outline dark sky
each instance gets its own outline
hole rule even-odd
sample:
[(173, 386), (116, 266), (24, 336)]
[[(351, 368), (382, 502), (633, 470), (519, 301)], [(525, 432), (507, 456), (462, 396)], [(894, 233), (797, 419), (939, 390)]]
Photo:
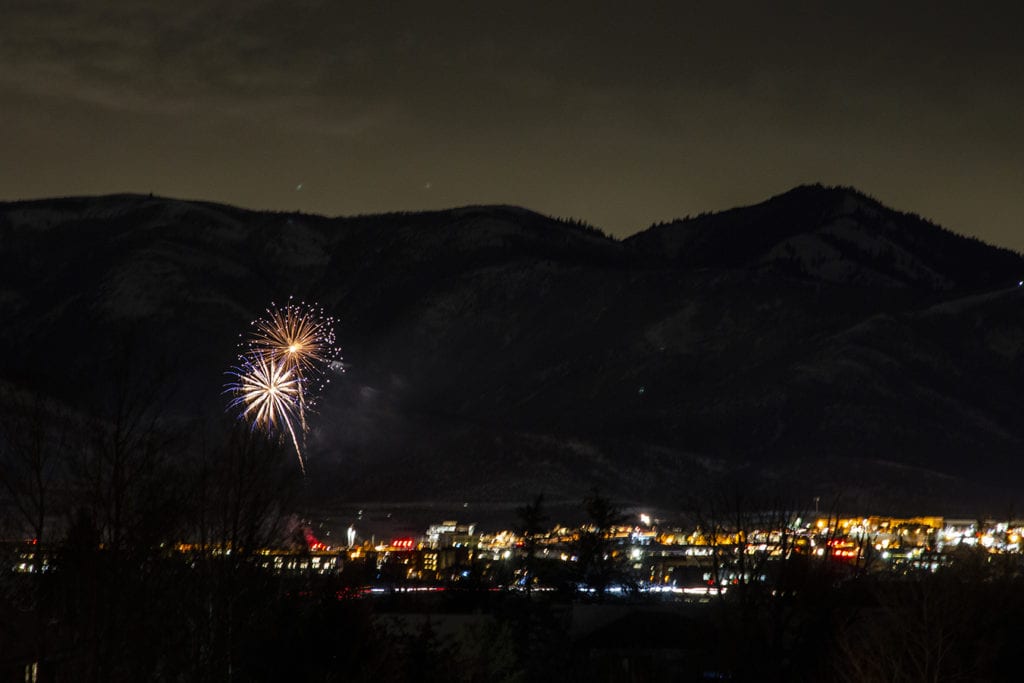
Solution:
[(756, 202), (804, 182), (853, 185), (896, 208), (920, 213), (951, 229), (1024, 250), (1024, 12), (1011, 4), (952, 2), (664, 3), (575, 1), (352, 3), (324, 0), (222, 2), (191, 0), (4, 0), (0, 9), (0, 199), (130, 191), (215, 200), (254, 208), (293, 209), (334, 215), (500, 202), (523, 205), (552, 215), (579, 217), (621, 236), (673, 217)]

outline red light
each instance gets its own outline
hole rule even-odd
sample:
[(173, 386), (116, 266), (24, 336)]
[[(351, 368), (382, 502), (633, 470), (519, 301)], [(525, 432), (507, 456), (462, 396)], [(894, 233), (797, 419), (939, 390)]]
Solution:
[(415, 541), (409, 537), (397, 538), (391, 540), (391, 546), (397, 550), (411, 550), (415, 548)]
[(311, 550), (323, 550), (326, 546), (316, 538), (312, 531), (308, 526), (303, 529), (304, 539), (308, 548)]

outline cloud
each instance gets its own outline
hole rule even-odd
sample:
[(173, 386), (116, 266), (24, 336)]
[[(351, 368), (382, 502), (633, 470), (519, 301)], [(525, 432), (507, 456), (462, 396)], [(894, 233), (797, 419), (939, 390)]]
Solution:
[[(0, 31), (0, 85), (6, 98), (31, 96), (92, 105), (111, 110), (171, 116), (244, 117), (342, 135), (354, 135), (393, 117), (397, 109), (393, 98), (365, 87), (343, 89), (344, 73), (367, 59), (364, 47), (342, 40), (325, 53), (323, 26), (309, 41), (289, 20), (280, 3), (256, 2), (233, 6), (191, 2), (166, 3), (104, 2), (31, 3), (15, 4)], [(289, 12), (303, 12), (301, 4), (290, 7)]]
[[(542, 118), (546, 107), (591, 106), (602, 92), (620, 94), (604, 108), (632, 99), (654, 109), (693, 94), (735, 90), (763, 100), (772, 95), (805, 100), (829, 91), (869, 89), (885, 83), (928, 98), (955, 90), (969, 90), (987, 79), (1006, 80), (1002, 70), (1024, 65), (1014, 32), (1003, 16), (909, 3), (894, 9), (868, 6), (852, 10), (786, 5), (768, 8), (742, 4), (697, 8), (674, 5), (630, 7), (608, 2), (523, 3), (507, 8), (434, 3), (346, 3), (333, 0), (235, 2), (95, 0), (35, 1), (16, 2), (6, 11), (0, 33), (0, 82), (10, 90), (84, 101), (105, 107), (178, 113), (244, 111), (258, 117), (278, 117), (291, 101), (300, 113), (325, 108), (325, 118), (372, 119), (384, 111), (403, 112), (411, 119), (450, 116), (450, 107), (466, 104), (484, 116), (509, 108)], [(766, 82), (781, 85), (779, 92), (765, 91)]]
[[(954, 183), (999, 184), (1024, 152), (1016, 118), (1024, 103), (1024, 53), (1018, 35), (1024, 7), (938, 3), (665, 3), (628, 4), (606, 0), (501, 3), (184, 0), (7, 0), (0, 25), (0, 144), (27, 157), (75, 153), (73, 168), (31, 160), (0, 178), (10, 197), (80, 189), (135, 187), (141, 173), (148, 188), (268, 206), (293, 206), (296, 178), (320, 177), (323, 194), (303, 192), (303, 208), (331, 213), (420, 208), (428, 194), (432, 207), (487, 201), (521, 203), (548, 212), (581, 217), (622, 234), (648, 222), (759, 199), (800, 182), (875, 183), (865, 190), (967, 228), (956, 208)], [(1002, 211), (1000, 224), (1011, 227), (1018, 210)], [(957, 163), (938, 177), (944, 153)], [(426, 177), (433, 181), (432, 193), (421, 192)], [(932, 200), (946, 209), (925, 211)]]

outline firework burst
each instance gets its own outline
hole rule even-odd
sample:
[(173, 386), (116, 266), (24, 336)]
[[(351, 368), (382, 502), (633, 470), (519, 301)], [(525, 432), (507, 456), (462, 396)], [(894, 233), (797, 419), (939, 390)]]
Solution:
[[(292, 370), (307, 383), (319, 382), (318, 390), (323, 388), (327, 368), (338, 359), (340, 351), (336, 346), (334, 328), (335, 320), (314, 305), (308, 305), (303, 302), (293, 304), (290, 299), (288, 304), (278, 307), (273, 303), (266, 311), (266, 316), (252, 322), (253, 336), (244, 343), (251, 353), (262, 354)], [(311, 400), (314, 396), (304, 396), (302, 401)]]
[(243, 359), (242, 365), (233, 369), (230, 373), (236, 379), (227, 385), (227, 390), (235, 395), (228, 408), (241, 408), (239, 418), (250, 422), (253, 429), (260, 429), (270, 434), (289, 435), (295, 448), (301, 470), (305, 473), (305, 466), (296, 426), (301, 426), (300, 414), (303, 391), (303, 381), (297, 374), (282, 363), (261, 355)]
[(228, 409), (239, 408), (239, 419), (249, 421), (254, 429), (260, 429), (271, 435), (290, 436), (301, 468), (305, 474), (304, 446), (307, 430), (307, 410), (315, 403), (316, 395), (329, 381), (327, 371), (340, 361), (340, 351), (335, 344), (334, 319), (313, 304), (295, 303), (290, 302), (281, 308), (272, 303), (265, 317), (252, 321), (252, 335), (243, 341), (240, 365), (229, 372), (236, 379), (227, 385), (227, 391), (234, 395)]

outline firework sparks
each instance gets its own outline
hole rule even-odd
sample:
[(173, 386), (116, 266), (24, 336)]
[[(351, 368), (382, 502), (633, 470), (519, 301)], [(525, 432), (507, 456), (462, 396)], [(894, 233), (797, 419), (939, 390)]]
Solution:
[(235, 395), (228, 408), (240, 408), (239, 419), (251, 422), (253, 429), (260, 429), (271, 435), (290, 436), (301, 468), (305, 474), (304, 446), (307, 430), (307, 408), (315, 403), (316, 393), (330, 380), (326, 377), (328, 368), (337, 367), (340, 351), (335, 345), (334, 318), (325, 315), (322, 309), (302, 303), (292, 303), (289, 298), (289, 303), (281, 307), (271, 304), (266, 317), (252, 321), (253, 335), (242, 344), (246, 352), (239, 357), (241, 365), (230, 372), (236, 379), (227, 385), (227, 391)]
[(251, 421), (253, 429), (261, 429), (269, 434), (290, 435), (301, 469), (305, 474), (305, 464), (296, 429), (296, 423), (299, 415), (303, 390), (301, 377), (281, 363), (260, 355), (244, 359), (241, 367), (234, 368), (230, 374), (235, 376), (235, 381), (228, 384), (228, 390), (235, 395), (228, 408), (241, 407), (240, 419)]
[[(266, 310), (267, 316), (253, 321), (253, 337), (246, 343), (251, 353), (262, 354), (292, 370), (305, 381), (311, 383), (315, 380), (322, 380), (319, 389), (323, 386), (325, 371), (339, 356), (339, 350), (336, 346), (334, 329), (335, 319), (325, 315), (322, 309), (302, 303), (292, 303), (290, 299), (287, 305), (278, 307), (273, 304)], [(300, 400), (304, 405), (308, 397), (305, 391)]]

